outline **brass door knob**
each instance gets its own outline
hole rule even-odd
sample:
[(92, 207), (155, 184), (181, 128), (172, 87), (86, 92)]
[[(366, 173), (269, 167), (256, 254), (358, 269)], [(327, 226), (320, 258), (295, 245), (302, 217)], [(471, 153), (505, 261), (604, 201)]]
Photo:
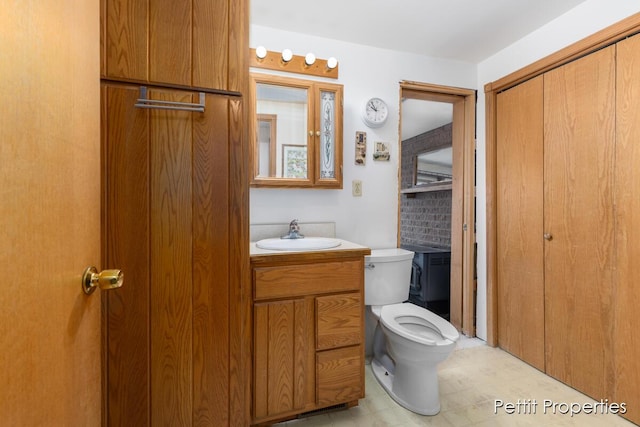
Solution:
[(123, 283), (124, 275), (121, 270), (115, 269), (104, 270), (98, 273), (97, 269), (92, 266), (85, 269), (82, 279), (82, 288), (85, 294), (89, 295), (93, 293), (97, 287), (103, 290), (115, 289), (121, 287)]

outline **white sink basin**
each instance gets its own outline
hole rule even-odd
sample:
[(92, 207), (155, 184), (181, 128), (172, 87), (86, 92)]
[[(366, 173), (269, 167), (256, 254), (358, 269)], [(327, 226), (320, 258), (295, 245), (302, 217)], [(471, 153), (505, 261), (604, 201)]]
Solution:
[(339, 240), (331, 238), (315, 237), (306, 237), (301, 239), (284, 239), (276, 238), (264, 239), (256, 242), (256, 246), (261, 249), (287, 251), (304, 251), (326, 249), (337, 247), (342, 243)]

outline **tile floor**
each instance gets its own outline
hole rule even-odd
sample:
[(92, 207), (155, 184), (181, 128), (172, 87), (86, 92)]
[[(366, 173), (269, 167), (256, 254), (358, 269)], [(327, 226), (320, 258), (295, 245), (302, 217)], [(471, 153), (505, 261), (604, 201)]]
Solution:
[[(571, 415), (553, 414), (548, 410), (544, 414), (543, 403), (545, 399), (559, 404), (576, 402), (580, 404), (594, 401), (586, 396), (544, 374), (500, 349), (487, 347), (482, 340), (463, 338), (449, 358), (439, 366), (441, 412), (434, 416), (421, 416), (406, 410), (393, 401), (381, 387), (371, 372), (370, 365), (365, 366), (366, 397), (359, 402), (359, 406), (348, 409), (278, 424), (277, 427), (317, 427), (321, 426), (342, 427), (360, 426), (364, 427), (463, 426), (509, 427), (516, 426), (561, 426), (600, 427), (633, 426), (633, 424), (616, 415), (586, 414)], [(535, 399), (538, 404), (535, 413), (523, 406), (520, 414), (506, 414), (503, 409), (494, 410), (496, 399), (515, 403), (520, 399)]]

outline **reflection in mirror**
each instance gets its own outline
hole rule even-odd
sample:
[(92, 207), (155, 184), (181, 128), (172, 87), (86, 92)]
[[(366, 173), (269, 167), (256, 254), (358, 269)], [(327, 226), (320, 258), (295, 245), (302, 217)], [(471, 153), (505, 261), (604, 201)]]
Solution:
[(276, 157), (277, 135), (276, 126), (277, 116), (272, 114), (257, 114), (257, 159), (258, 157), (256, 176), (275, 176), (276, 172)]
[(415, 162), (414, 185), (418, 186), (427, 184), (448, 182), (452, 180), (452, 147), (450, 146), (434, 150), (427, 151), (417, 154), (415, 158)]
[(402, 139), (401, 160), (401, 188), (405, 193), (431, 191), (440, 191), (451, 188), (453, 171), (452, 129), (453, 113), (453, 107), (451, 103), (445, 102), (430, 101), (419, 99), (404, 99), (402, 103), (401, 132)]
[(274, 177), (307, 178), (308, 165), (307, 146), (307, 120), (308, 114), (307, 89), (281, 86), (273, 84), (257, 83), (256, 88), (257, 146), (256, 172), (258, 177)]

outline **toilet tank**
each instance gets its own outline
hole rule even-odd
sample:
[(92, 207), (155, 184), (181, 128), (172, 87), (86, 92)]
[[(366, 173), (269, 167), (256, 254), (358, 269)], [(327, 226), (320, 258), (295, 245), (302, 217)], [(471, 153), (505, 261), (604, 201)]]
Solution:
[(384, 305), (397, 303), (406, 301), (409, 295), (411, 276), (411, 269), (414, 252), (399, 248), (392, 248), (390, 249), (376, 249), (372, 250), (370, 255), (365, 256), (365, 305)]

